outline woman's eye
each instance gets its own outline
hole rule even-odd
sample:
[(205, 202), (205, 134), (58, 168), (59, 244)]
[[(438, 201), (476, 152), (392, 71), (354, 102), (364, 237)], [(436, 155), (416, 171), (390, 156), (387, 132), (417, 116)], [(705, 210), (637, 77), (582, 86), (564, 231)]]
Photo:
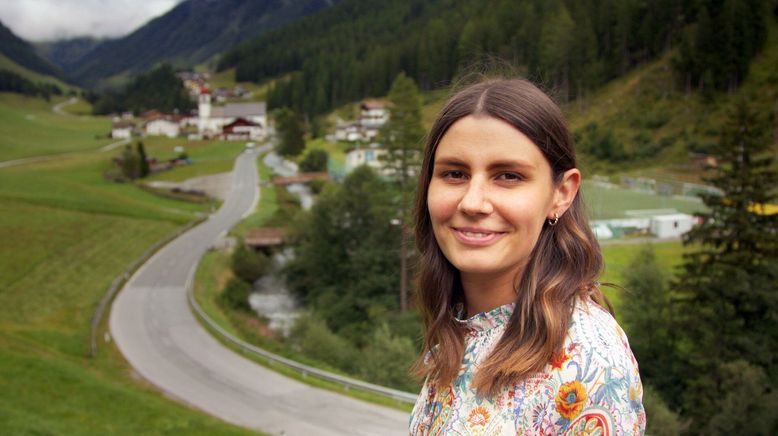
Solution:
[(443, 178), (456, 180), (463, 179), (465, 176), (464, 172), (460, 171), (447, 171), (442, 174)]
[(498, 176), (500, 180), (513, 182), (514, 181), (519, 181), (523, 180), (523, 178), (520, 174), (516, 173), (512, 173), (508, 172), (510, 173), (503, 173)]

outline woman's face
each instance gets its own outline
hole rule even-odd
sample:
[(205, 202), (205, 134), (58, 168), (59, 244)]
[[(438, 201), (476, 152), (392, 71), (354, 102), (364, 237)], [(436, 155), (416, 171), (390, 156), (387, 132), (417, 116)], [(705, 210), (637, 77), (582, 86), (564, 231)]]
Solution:
[(488, 280), (514, 278), (523, 268), (537, 240), (546, 219), (562, 213), (560, 206), (566, 196), (554, 183), (550, 166), (537, 146), (522, 133), (504, 121), (489, 117), (467, 116), (455, 122), (442, 138), (435, 153), (432, 178), (428, 188), (427, 204), (435, 237), (444, 255), (460, 272), (463, 279), (482, 278)]

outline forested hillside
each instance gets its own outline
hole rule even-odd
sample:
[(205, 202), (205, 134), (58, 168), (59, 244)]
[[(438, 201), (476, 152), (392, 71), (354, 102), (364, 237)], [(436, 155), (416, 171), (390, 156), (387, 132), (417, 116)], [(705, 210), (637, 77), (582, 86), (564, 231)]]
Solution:
[(90, 37), (79, 37), (70, 39), (45, 42), (35, 43), (34, 46), (38, 54), (58, 66), (64, 71), (71, 71), (78, 67), (83, 58), (96, 47), (107, 41)]
[(82, 85), (92, 85), (121, 74), (135, 74), (146, 71), (159, 62), (168, 62), (178, 65), (193, 66), (249, 38), (253, 37), (334, 4), (339, 0), (304, 0), (300, 1), (266, 0), (257, 1), (245, 0), (186, 0), (164, 15), (153, 20), (126, 37), (102, 43), (87, 54), (76, 64), (71, 65), (63, 64), (68, 75)]
[(12, 61), (28, 69), (41, 74), (62, 78), (62, 71), (54, 65), (38, 56), (33, 47), (23, 40), (15, 35), (12, 31), (0, 23), (0, 52)]
[(582, 1), (562, 0), (490, 0), (475, 2), (460, 0), (346, 0), (340, 5), (244, 44), (223, 56), (219, 64), (220, 69), (235, 67), (237, 79), (261, 82), (284, 75), (289, 78), (276, 86), (269, 96), (270, 107), (289, 106), (311, 115), (321, 114), (341, 104), (368, 96), (385, 95), (391, 80), (402, 70), (416, 80), (422, 89), (433, 89), (447, 84), (467, 67), (486, 59), (506, 65), (555, 90), (558, 98), (564, 102), (586, 94), (637, 65), (671, 51), (677, 52), (673, 65), (677, 80), (694, 89), (724, 90), (736, 87), (748, 73), (749, 62), (766, 41), (768, 21), (777, 14), (774, 0), (708, 0), (699, 2), (591, 0)]
[(118, 91), (107, 92), (94, 102), (93, 113), (98, 114), (105, 114), (130, 111), (136, 114), (153, 109), (168, 113), (176, 112), (185, 113), (194, 108), (195, 104), (189, 96), (180, 79), (176, 76), (173, 68), (168, 64), (162, 64), (148, 73), (137, 76), (126, 86)]

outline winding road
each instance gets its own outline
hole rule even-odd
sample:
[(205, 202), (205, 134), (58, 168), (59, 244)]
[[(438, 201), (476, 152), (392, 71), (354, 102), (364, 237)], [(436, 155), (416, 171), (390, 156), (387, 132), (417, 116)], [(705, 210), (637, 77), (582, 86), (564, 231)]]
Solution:
[(254, 209), (258, 199), (258, 182), (255, 161), (258, 154), (269, 149), (268, 144), (255, 151), (247, 151), (238, 156), (233, 174), (233, 187), (222, 207), (205, 222), (182, 235), (160, 250), (131, 277), (114, 302), (110, 318), (110, 329), (114, 340), (125, 357), (138, 373), (169, 396), (231, 423), (275, 434), (294, 435), (381, 435), (407, 434), (407, 414), (312, 387), (282, 376), (250, 361), (220, 344), (197, 322), (188, 305), (186, 291), (200, 257), (221, 235)]

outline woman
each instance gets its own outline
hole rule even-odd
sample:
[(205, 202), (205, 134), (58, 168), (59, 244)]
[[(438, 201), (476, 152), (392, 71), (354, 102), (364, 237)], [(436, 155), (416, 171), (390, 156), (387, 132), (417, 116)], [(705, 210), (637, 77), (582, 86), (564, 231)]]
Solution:
[(637, 365), (624, 334), (606, 308), (610, 307), (599, 289), (597, 280), (603, 265), (598, 243), (589, 227), (578, 192), (581, 180), (570, 134), (560, 109), (541, 91), (525, 80), (491, 80), (468, 87), (455, 95), (442, 110), (428, 135), (416, 199), (416, 238), (421, 257), (418, 294), (426, 329), (423, 358), (417, 363), (417, 371), (427, 378), (410, 420), (411, 434), (544, 434), (639, 434), (645, 430), (645, 415), (641, 402), (642, 390)]

